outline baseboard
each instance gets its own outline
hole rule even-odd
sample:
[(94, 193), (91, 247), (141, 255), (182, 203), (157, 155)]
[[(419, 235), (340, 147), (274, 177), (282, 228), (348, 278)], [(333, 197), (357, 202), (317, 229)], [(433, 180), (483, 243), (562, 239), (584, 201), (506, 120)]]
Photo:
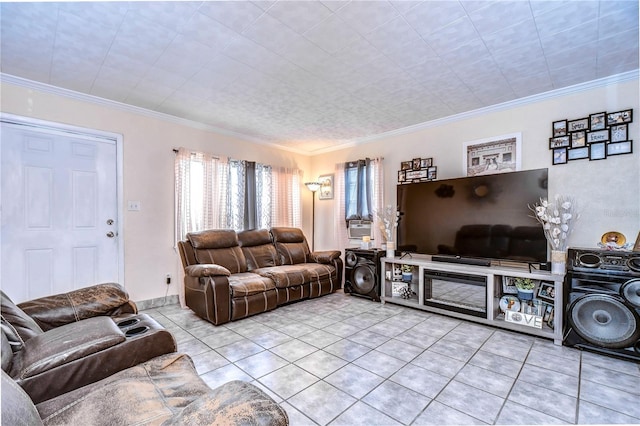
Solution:
[(179, 295), (169, 295), (171, 296), (162, 297), (151, 299), (139, 301), (135, 302), (137, 306), (139, 311), (156, 308), (169, 305), (179, 304)]

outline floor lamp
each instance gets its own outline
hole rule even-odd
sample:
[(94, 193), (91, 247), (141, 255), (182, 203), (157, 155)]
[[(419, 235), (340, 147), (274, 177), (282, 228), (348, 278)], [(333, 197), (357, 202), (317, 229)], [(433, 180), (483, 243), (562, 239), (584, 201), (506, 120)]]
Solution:
[(321, 188), (321, 183), (317, 182), (306, 182), (305, 185), (312, 193), (312, 252), (315, 251), (315, 197), (315, 193)]

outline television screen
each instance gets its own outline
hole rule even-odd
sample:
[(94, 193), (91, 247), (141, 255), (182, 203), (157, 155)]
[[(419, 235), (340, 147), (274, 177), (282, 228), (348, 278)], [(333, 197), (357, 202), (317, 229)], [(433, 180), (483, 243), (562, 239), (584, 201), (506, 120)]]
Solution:
[(526, 262), (547, 262), (547, 245), (541, 225), (536, 221), (529, 207), (548, 195), (547, 186), (548, 172), (547, 168), (533, 170), (397, 185), (397, 203), (400, 214), (398, 226), (398, 250), (431, 255), (443, 255), (474, 258), (505, 259)]

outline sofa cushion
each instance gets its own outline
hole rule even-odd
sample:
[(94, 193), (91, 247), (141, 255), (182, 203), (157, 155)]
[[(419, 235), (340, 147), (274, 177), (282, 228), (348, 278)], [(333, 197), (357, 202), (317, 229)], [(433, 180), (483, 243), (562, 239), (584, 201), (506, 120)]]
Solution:
[(280, 259), (271, 239), (271, 235), (268, 230), (264, 229), (258, 230), (249, 230), (238, 233), (238, 239), (247, 262), (249, 271), (259, 268), (275, 266), (280, 265)]
[(276, 249), (280, 257), (283, 265), (290, 265), (304, 263), (309, 260), (310, 251), (305, 237), (301, 229), (297, 228), (281, 227), (273, 227), (271, 232)]
[(174, 353), (157, 357), (145, 363), (129, 368), (100, 381), (37, 404), (37, 408), (45, 424), (74, 425), (124, 424), (160, 424), (171, 417), (180, 410), (211, 390), (196, 374), (191, 359), (184, 355)]
[(266, 291), (275, 289), (275, 285), (273, 281), (267, 277), (262, 276), (251, 272), (246, 272), (244, 273), (240, 273), (234, 274), (229, 277), (229, 283), (232, 293), (232, 297), (243, 297), (255, 294), (262, 293)]
[(209, 230), (187, 234), (187, 237), (193, 247), (196, 260), (200, 264), (215, 264), (220, 265), (226, 268), (233, 274), (247, 271), (247, 263), (239, 244), (236, 232), (233, 230)]
[(288, 424), (288, 418), (286, 411), (253, 385), (239, 380), (235, 380), (227, 383), (213, 390), (208, 394), (201, 397), (189, 405), (177, 416), (173, 417), (170, 421), (163, 423), (163, 426), (178, 425), (207, 425), (211, 424), (228, 425), (255, 425), (284, 426)]
[(277, 288), (284, 288), (296, 286), (314, 281), (321, 280), (330, 277), (335, 270), (333, 266), (313, 263), (303, 263), (292, 265), (283, 265), (275, 267), (265, 268), (260, 268), (253, 271), (257, 274), (267, 277), (274, 281)]

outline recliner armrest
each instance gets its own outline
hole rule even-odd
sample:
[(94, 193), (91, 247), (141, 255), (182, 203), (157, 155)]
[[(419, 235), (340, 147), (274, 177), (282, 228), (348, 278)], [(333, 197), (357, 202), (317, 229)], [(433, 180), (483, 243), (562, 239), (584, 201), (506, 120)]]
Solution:
[(37, 322), (40, 327), (45, 331), (70, 323), (98, 316), (114, 316), (129, 313), (137, 314), (137, 308), (134, 303), (129, 300), (129, 295), (121, 285), (116, 283), (104, 283), (76, 290), (66, 293), (49, 296), (17, 304), (23, 311)]
[(81, 321), (68, 324), (51, 330), (34, 337), (25, 342), (22, 349), (14, 355), (10, 376), (17, 380), (29, 378), (73, 361), (98, 352), (125, 341), (126, 337), (112, 319), (108, 317), (95, 317)]
[(332, 263), (335, 259), (340, 257), (341, 252), (336, 250), (332, 250), (328, 251), (315, 251), (310, 254), (310, 258), (313, 262), (317, 263), (328, 264)]
[(187, 276), (199, 278), (203, 277), (218, 276), (230, 276), (231, 272), (226, 268), (220, 265), (214, 264), (198, 264), (196, 265), (190, 265), (185, 268), (185, 273)]

